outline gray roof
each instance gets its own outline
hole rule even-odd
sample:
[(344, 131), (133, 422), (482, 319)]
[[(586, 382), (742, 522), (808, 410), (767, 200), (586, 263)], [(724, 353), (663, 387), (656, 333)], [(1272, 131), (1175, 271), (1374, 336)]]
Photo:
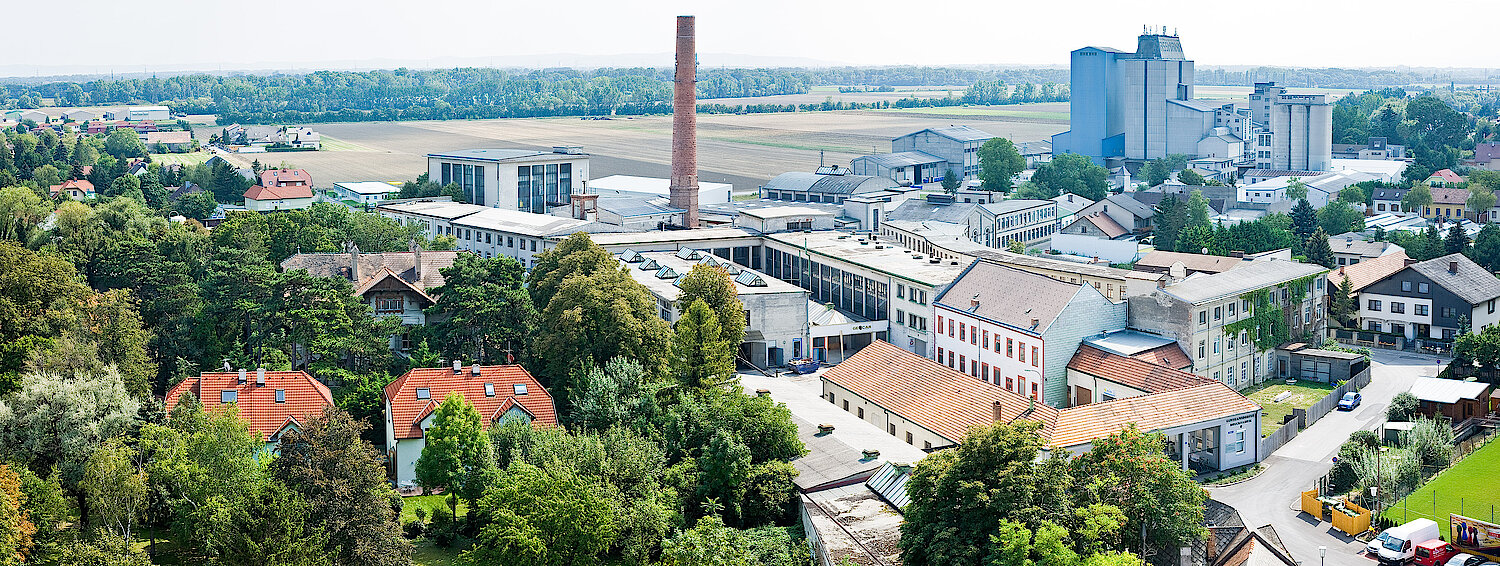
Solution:
[(638, 197), (610, 197), (597, 199), (599, 208), (627, 218), (632, 217), (679, 213), (684, 210), (653, 202), (661, 197), (642, 198)]
[(468, 159), (469, 160), (494, 161), (494, 162), (550, 156), (562, 158), (579, 157), (586, 157), (586, 154), (565, 154), (545, 151), (518, 149), (481, 148), (475, 149), (458, 150), (438, 153), (429, 153), (428, 157)]
[(1070, 193), (1068, 193), (1049, 199), (1056, 202), (1060, 212), (1059, 216), (1064, 216), (1064, 212), (1070, 214), (1076, 213), (1095, 202), (1084, 197)]
[(1133, 330), (1118, 330), (1084, 338), (1083, 342), (1100, 350), (1122, 356), (1130, 356), (1170, 344), (1177, 344), (1176, 340)]
[(961, 142), (984, 141), (989, 140), (995, 136), (979, 130), (965, 125), (953, 125), (953, 126), (929, 128), (900, 137), (905, 137), (921, 133), (926, 131)]
[(1132, 196), (1125, 194), (1113, 194), (1104, 199), (1109, 202), (1121, 207), (1138, 217), (1147, 218), (1154, 216), (1154, 210), (1150, 207), (1136, 200)]
[(1055, 204), (1053, 201), (1044, 199), (1014, 199), (980, 205), (985, 210), (991, 214), (999, 215), (1026, 209), (1051, 205)]
[(1393, 243), (1383, 242), (1365, 241), (1361, 235), (1340, 235), (1329, 237), (1329, 244), (1334, 253), (1357, 254), (1363, 257), (1372, 258), (1379, 257), (1403, 248)]
[[(936, 302), (957, 310), (970, 313), (982, 318), (1041, 334), (1045, 332), (1081, 289), (1081, 285), (1062, 282), (1053, 278), (1020, 270), (992, 261), (976, 260), (965, 272), (937, 297)], [(1034, 328), (1031, 323), (1034, 318), (1039, 322)], [(978, 307), (971, 302), (977, 299)]]
[[(382, 272), (382, 268), (388, 268), (403, 280), (420, 289), (427, 290), (443, 285), (444, 280), (439, 270), (452, 266), (459, 254), (469, 252), (425, 250), (420, 252), (422, 264), (422, 278), (418, 280), (414, 269), (416, 255), (410, 252), (359, 253), (360, 281), (352, 281), (356, 290), (369, 279)], [(281, 262), (282, 271), (307, 270), (312, 276), (353, 278), (347, 270), (351, 267), (351, 253), (304, 253), (294, 254)]]
[(883, 167), (892, 168), (906, 167), (914, 165), (937, 163), (943, 163), (944, 159), (924, 152), (914, 151), (902, 152), (869, 155), (855, 158), (855, 161), (864, 160), (872, 161)]
[(1481, 382), (1472, 382), (1430, 377), (1417, 377), (1410, 389), (1410, 393), (1421, 400), (1449, 404), (1455, 403), (1462, 399), (1478, 399), (1491, 385)]
[(566, 236), (582, 232), (588, 233), (605, 232), (631, 232), (635, 231), (620, 226), (566, 217), (495, 208), (486, 209), (452, 220), (454, 226), (511, 233), (535, 237)]
[[(1470, 304), (1475, 305), (1500, 296), (1500, 280), (1480, 266), (1461, 254), (1451, 254), (1407, 266), (1408, 268), (1420, 273)], [(1456, 273), (1448, 271), (1450, 262), (1456, 262)]]
[(1207, 100), (1203, 99), (1183, 100), (1174, 100), (1170, 99), (1166, 102), (1173, 103), (1188, 108), (1200, 111), (1210, 112), (1214, 111), (1227, 104), (1232, 104), (1224, 101)]
[(1372, 192), (1372, 200), (1401, 201), (1410, 189), (1406, 188), (1375, 188)]
[(1197, 275), (1165, 288), (1161, 291), (1190, 304), (1197, 304), (1239, 295), (1251, 291), (1275, 286), (1295, 279), (1329, 271), (1320, 265), (1301, 263), (1272, 259), (1254, 261), (1226, 272), (1210, 275)]
[(880, 191), (897, 187), (896, 182), (886, 177), (855, 175), (825, 175), (801, 172), (787, 172), (773, 178), (761, 187), (770, 190), (779, 190), (800, 191), (829, 194), (853, 194)]
[(933, 221), (957, 224), (962, 224), (966, 222), (972, 212), (980, 205), (972, 203), (957, 203), (942, 205), (930, 203), (924, 199), (913, 198), (907, 200), (888, 213), (885, 220), (911, 221), (916, 222)]

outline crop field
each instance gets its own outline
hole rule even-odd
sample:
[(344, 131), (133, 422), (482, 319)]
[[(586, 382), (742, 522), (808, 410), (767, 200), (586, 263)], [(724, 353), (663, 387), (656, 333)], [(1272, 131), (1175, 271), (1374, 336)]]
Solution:
[[(617, 174), (663, 177), (670, 175), (671, 116), (647, 116), (605, 119), (553, 118), (395, 122), (330, 123), (313, 125), (324, 137), (324, 151), (257, 155), (262, 162), (283, 159), (310, 172), (319, 187), (338, 181), (402, 181), (412, 179), (426, 170), (425, 154), (466, 148), (495, 147), (547, 150), (556, 145), (578, 145), (591, 155), (590, 174), (594, 178)], [(732, 183), (738, 191), (751, 190), (773, 176), (790, 171), (812, 171), (821, 163), (846, 165), (856, 156), (891, 151), (890, 138), (925, 128), (961, 124), (1019, 141), (1042, 140), (1067, 129), (1066, 121), (1050, 117), (1018, 117), (1002, 115), (916, 115), (868, 111), (841, 111), (730, 115), (698, 115), (700, 176), (703, 181)], [(995, 107), (1038, 114), (1066, 109), (1066, 105), (1035, 105)], [(251, 156), (237, 155), (247, 163)]]
[(209, 159), (212, 154), (207, 151), (199, 151), (188, 153), (171, 153), (159, 154), (153, 153), (150, 157), (153, 162), (162, 164), (163, 166), (176, 164), (179, 165), (194, 165), (202, 163)]
[(984, 118), (1009, 118), (1032, 119), (1042, 121), (1054, 121), (1065, 124), (1069, 118), (1070, 114), (1066, 101), (1058, 103), (1042, 103), (1011, 105), (977, 106), (958, 106), (923, 108), (905, 108), (880, 110), (881, 112), (912, 115), (927, 115)]

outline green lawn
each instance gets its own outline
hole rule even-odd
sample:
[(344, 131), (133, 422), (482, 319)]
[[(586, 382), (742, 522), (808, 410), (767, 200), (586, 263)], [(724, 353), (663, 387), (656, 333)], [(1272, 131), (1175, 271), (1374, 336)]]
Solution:
[[(400, 521), (403, 524), (417, 520), (415, 510), (419, 507), (428, 509), (427, 520), (430, 524), (434, 513), (440, 512), (445, 515), (451, 513), (446, 497), (439, 495), (423, 495), (425, 496), (407, 497), (403, 498), (403, 504)], [(460, 499), (457, 504), (457, 514), (459, 518), (464, 517), (467, 507), (464, 501)]]
[[(1294, 409), (1306, 409), (1324, 397), (1336, 387), (1332, 384), (1299, 380), (1295, 385), (1287, 385), (1281, 379), (1271, 380), (1244, 391), (1246, 396), (1262, 406), (1262, 424), (1263, 436), (1268, 435), (1280, 427), (1285, 416), (1290, 415)], [(1292, 395), (1279, 402), (1273, 401), (1277, 396), (1286, 391), (1291, 391)]]
[(162, 164), (163, 166), (175, 164), (184, 165), (193, 165), (200, 164), (208, 160), (213, 155), (207, 151), (200, 151), (189, 153), (181, 153), (151, 154), (151, 158), (153, 162)]
[(1071, 114), (1067, 112), (1039, 111), (1017, 110), (1015, 106), (950, 106), (943, 107), (896, 108), (878, 110), (882, 112), (917, 114), (947, 115), (964, 116), (983, 116), (1029, 118), (1068, 120)]
[(1491, 441), (1456, 465), (1435, 477), (1404, 500), (1393, 505), (1383, 513), (1385, 517), (1399, 523), (1412, 519), (1424, 517), (1434, 520), (1443, 526), (1443, 533), (1448, 531), (1449, 513), (1460, 514), (1482, 520), (1500, 519), (1500, 491), (1496, 490), (1496, 477), (1500, 475), (1500, 442)]
[(415, 566), (448, 566), (458, 564), (460, 552), (457, 548), (444, 549), (436, 547), (430, 539), (424, 538), (415, 541), (415, 550), (411, 560)]

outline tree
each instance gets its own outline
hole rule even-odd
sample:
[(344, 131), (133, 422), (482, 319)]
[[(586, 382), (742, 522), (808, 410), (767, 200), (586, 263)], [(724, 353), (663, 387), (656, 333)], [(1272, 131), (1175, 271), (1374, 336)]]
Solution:
[(121, 159), (141, 157), (146, 156), (146, 148), (140, 140), (136, 130), (129, 128), (116, 128), (106, 136), (104, 144), (105, 151), (116, 159)]
[(494, 457), (479, 414), (459, 393), (450, 393), (435, 411), (432, 425), (425, 434), (425, 445), (415, 464), (416, 483), (427, 489), (442, 489), (449, 495), (450, 509), (456, 519), (457, 498), (462, 497), (472, 505), (483, 492), (486, 474), (494, 470)]
[(665, 378), (670, 354), (671, 328), (660, 316), (657, 303), (645, 288), (625, 273), (612, 267), (571, 276), (562, 282), (541, 314), (538, 332), (534, 344), (535, 350), (553, 391), (565, 391), (569, 388), (562, 381), (575, 370), (620, 356), (640, 361), (654, 380)]
[(1471, 250), (1474, 261), (1490, 272), (1500, 271), (1500, 226), (1487, 222), (1476, 236)]
[(684, 307), (699, 299), (703, 300), (718, 318), (721, 331), (718, 339), (736, 348), (742, 343), (747, 322), (745, 318), (746, 312), (744, 305), (738, 298), (738, 291), (728, 272), (724, 268), (699, 263), (693, 266), (685, 276), (678, 282), (679, 294), (676, 302), (679, 307)]
[(981, 170), (982, 188), (992, 191), (1011, 192), (1014, 177), (1026, 168), (1026, 162), (1009, 139), (995, 137), (988, 140), (977, 149)]
[(347, 361), (352, 366), (370, 362), (388, 353), (389, 337), (399, 329), (399, 321), (393, 317), (373, 318), (371, 304), (354, 295), (350, 281), (341, 277), (316, 277), (301, 269), (286, 272), (276, 276), (269, 302), (265, 306), (267, 316), (279, 332), (271, 335), (271, 343), (281, 347), (295, 368), (304, 367), (313, 356)]
[(1319, 225), (1327, 234), (1343, 234), (1347, 232), (1362, 232), (1364, 228), (1364, 214), (1342, 200), (1331, 201), (1316, 213)]
[(25, 509), (20, 482), (20, 477), (5, 464), (0, 464), (0, 564), (9, 565), (26, 563), (32, 544), (32, 535), (37, 531)]
[(1351, 185), (1340, 190), (1338, 194), (1338, 200), (1352, 205), (1357, 204), (1362, 204), (1367, 202), (1367, 196), (1365, 190), (1355, 185)]
[(702, 299), (695, 299), (687, 308), (677, 323), (672, 340), (673, 361), (672, 366), (677, 378), (682, 385), (694, 391), (704, 391), (720, 388), (734, 377), (733, 346), (719, 339), (721, 333), (717, 317)]
[(329, 407), (298, 429), (290, 430), (282, 436), (278, 456), (270, 466), (271, 475), (301, 495), (308, 505), (308, 526), (321, 526), (329, 537), (328, 548), (337, 554), (336, 564), (356, 566), (399, 566), (409, 564), (413, 546), (402, 535), (398, 514), (392, 509), (391, 499), (396, 496), (387, 483), (379, 452), (360, 436), (367, 426), (343, 411)]
[(578, 476), (569, 466), (553, 466), (545, 470), (524, 462), (514, 462), (501, 473), (479, 502), (479, 509), (487, 520), (473, 548), (464, 553), (465, 558), (474, 564), (501, 563), (528, 566), (573, 565), (596, 564), (614, 542), (618, 534), (618, 528), (602, 486)]
[(1288, 185), (1285, 190), (1285, 195), (1288, 200), (1305, 200), (1308, 195), (1308, 188), (1306, 184), (1301, 181), (1299, 177), (1292, 177)]
[(962, 179), (950, 166), (945, 172), (941, 182), (941, 185), (945, 192), (952, 193), (956, 191), (960, 186), (962, 182)]
[(807, 564), (809, 558), (806, 548), (781, 528), (763, 528), (744, 530), (727, 527), (718, 516), (710, 515), (698, 520), (691, 529), (687, 529), (663, 543), (662, 564), (668, 566), (799, 566)]
[(200, 191), (185, 195), (176, 202), (174, 206), (176, 211), (186, 217), (202, 221), (212, 216), (217, 209), (218, 205), (212, 192), (206, 191)]
[(1433, 199), (1430, 187), (1425, 183), (1414, 183), (1412, 187), (1402, 199), (1402, 210), (1415, 213), (1419, 215), (1424, 215), (1426, 208), (1432, 204)]
[(1443, 248), (1447, 254), (1452, 254), (1465, 253), (1468, 249), (1470, 244), (1470, 240), (1467, 233), (1460, 224), (1454, 223), (1448, 232), (1444, 241)]
[(53, 210), (50, 202), (46, 202), (34, 192), (24, 187), (0, 187), (0, 238), (23, 243), (29, 241), (41, 223)]
[(1188, 217), (1188, 221), (1185, 227), (1211, 228), (1210, 211), (1209, 203), (1200, 190), (1195, 189), (1190, 196), (1187, 203)]
[(617, 357), (608, 361), (601, 367), (593, 367), (572, 380), (573, 389), (566, 394), (572, 404), (564, 413), (566, 422), (573, 427), (588, 431), (602, 432), (618, 426), (640, 431), (650, 428), (650, 419), (658, 414), (660, 408), (656, 405), (652, 389), (646, 381), (648, 377), (643, 367), (633, 360)]
[(1329, 315), (1341, 327), (1348, 327), (1357, 309), (1354, 300), (1351, 281), (1346, 277), (1337, 285), (1333, 286), (1330, 295)]
[(426, 310), (435, 322), (431, 329), (443, 352), (454, 359), (464, 356), (482, 363), (510, 362), (532, 334), (538, 314), (523, 284), (524, 269), (516, 259), (503, 255), (485, 259), (475, 254), (459, 254), (452, 266), (441, 270), (445, 283), (431, 291), (437, 302)]
[(1388, 421), (1395, 422), (1407, 422), (1417, 415), (1420, 404), (1420, 400), (1412, 394), (1408, 392), (1401, 392), (1394, 396), (1386, 410), (1386, 417)]
[(1292, 223), (1292, 231), (1297, 244), (1294, 248), (1294, 253), (1300, 253), (1302, 245), (1310, 238), (1317, 227), (1317, 220), (1316, 213), (1308, 201), (1301, 199), (1293, 208), (1291, 213)]
[(1328, 234), (1320, 226), (1303, 245), (1304, 254), (1308, 262), (1318, 264), (1331, 269), (1336, 268), (1336, 260), (1330, 244)]
[(1425, 257), (1419, 258), (1423, 260), (1431, 259), (1443, 255), (1446, 243), (1435, 224), (1428, 226), (1423, 233), (1422, 239), (1425, 252)]
[(1196, 186), (1200, 186), (1205, 185), (1206, 181), (1203, 176), (1193, 169), (1185, 169), (1178, 174), (1177, 180), (1185, 185)]
[(1447, 420), (1422, 418), (1417, 420), (1411, 429), (1402, 432), (1400, 436), (1402, 445), (1412, 451), (1425, 471), (1443, 470), (1451, 463), (1455, 454), (1455, 439), (1453, 429)]
[(86, 496), (92, 511), (91, 518), (96, 527), (123, 538), (131, 538), (135, 523), (146, 501), (148, 491), (145, 472), (138, 469), (135, 460), (137, 456), (136, 450), (115, 438), (96, 450), (89, 458), (84, 478), (80, 486)]
[(553, 248), (537, 255), (527, 280), (529, 290), (537, 310), (544, 311), (548, 308), (551, 298), (568, 278), (577, 275), (588, 275), (603, 270), (618, 270), (618, 262), (614, 256), (593, 242), (586, 233), (578, 233), (564, 239)]
[(140, 193), (141, 184), (139, 178), (133, 175), (126, 174), (115, 178), (110, 184), (108, 188), (105, 192), (106, 196), (120, 197), (121, 196), (135, 198), (144, 204), (144, 195)]
[(34, 556), (47, 556), (53, 553), (57, 544), (61, 543), (71, 532), (73, 517), (64, 491), (59, 482), (55, 471), (44, 479), (23, 466), (11, 468), (19, 477), (19, 487), (21, 495), (23, 516), (27, 518), (36, 529), (32, 537), (32, 552)]
[(39, 188), (45, 188), (60, 184), (63, 181), (62, 176), (57, 167), (51, 164), (47, 164), (36, 168), (32, 173), (32, 178), (37, 184)]
[(1165, 196), (1160, 202), (1155, 213), (1153, 225), (1155, 226), (1154, 245), (1159, 249), (1171, 251), (1177, 249), (1176, 243), (1182, 232), (1187, 227), (1189, 216), (1187, 207), (1175, 194)]
[[(167, 425), (146, 424), (141, 427), (139, 444), (152, 493), (163, 500), (174, 537), (187, 555), (200, 557), (225, 556), (243, 552), (246, 525), (252, 520), (252, 510), (268, 508), (255, 500), (270, 486), (265, 486), (266, 445), (261, 433), (252, 433), (234, 405), (206, 414), (194, 399), (173, 411)], [(261, 536), (270, 537), (269, 527)]]
[(1032, 182), (1055, 195), (1063, 193), (1073, 193), (1095, 201), (1101, 200), (1107, 196), (1109, 186), (1107, 169), (1095, 164), (1089, 157), (1072, 153), (1054, 156), (1052, 160), (1039, 166), (1032, 178)]
[(1162, 449), (1165, 439), (1160, 433), (1143, 433), (1131, 425), (1124, 430), (1094, 442), (1090, 450), (1073, 459), (1069, 464), (1076, 482), (1100, 503), (1117, 506), (1128, 519), (1123, 533), (1144, 533), (1143, 538), (1148, 549), (1177, 549), (1204, 538), (1203, 504), (1207, 494), (1178, 463), (1167, 458)]
[(1055, 189), (1042, 186), (1032, 181), (1027, 181), (1022, 184), (1012, 193), (1012, 197), (1016, 199), (1022, 199), (1041, 200), (1053, 198), (1059, 196)]
[(0, 446), (5, 446), (7, 454), (40, 475), (57, 467), (65, 486), (75, 489), (84, 478), (89, 456), (109, 439), (129, 431), (140, 404), (127, 393), (117, 372), (106, 372), (98, 375), (63, 378), (52, 375), (28, 374), (21, 379), (21, 389), (0, 403)]
[(145, 550), (134, 548), (134, 541), (110, 534), (104, 534), (91, 540), (80, 539), (61, 546), (53, 558), (57, 564), (65, 564), (79, 566), (151, 566), (152, 562)]

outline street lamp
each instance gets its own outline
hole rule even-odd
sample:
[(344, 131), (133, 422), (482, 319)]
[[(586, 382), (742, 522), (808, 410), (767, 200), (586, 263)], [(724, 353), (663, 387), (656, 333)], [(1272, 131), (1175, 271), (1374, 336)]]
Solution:
[(1320, 566), (1323, 566), (1326, 560), (1327, 546), (1319, 546), (1318, 548), (1320, 556)]

